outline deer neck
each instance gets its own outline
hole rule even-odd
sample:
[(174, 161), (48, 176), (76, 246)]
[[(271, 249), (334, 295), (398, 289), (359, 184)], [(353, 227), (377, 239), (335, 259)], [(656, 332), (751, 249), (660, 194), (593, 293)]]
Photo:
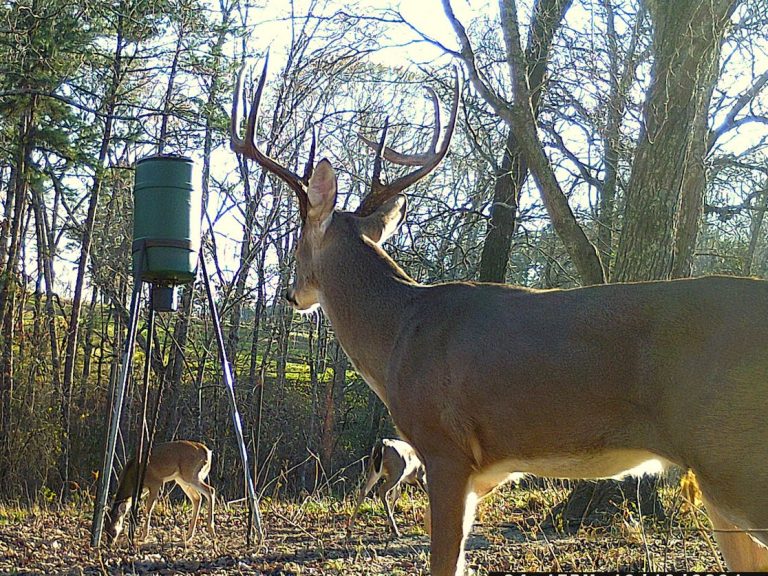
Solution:
[(354, 249), (347, 248), (329, 253), (324, 260), (323, 272), (319, 280), (321, 286), (320, 305), (329, 318), (340, 343), (357, 370), (383, 402), (388, 405), (385, 383), (386, 371), (396, 340), (405, 322), (409, 303), (415, 298), (419, 284), (411, 278), (377, 245), (365, 237), (361, 243), (355, 243)]

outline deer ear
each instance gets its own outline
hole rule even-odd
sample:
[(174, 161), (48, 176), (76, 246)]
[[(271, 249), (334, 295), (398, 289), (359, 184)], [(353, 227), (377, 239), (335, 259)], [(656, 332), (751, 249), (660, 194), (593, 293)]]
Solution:
[(398, 229), (404, 220), (407, 212), (407, 201), (404, 195), (398, 194), (383, 204), (372, 214), (366, 217), (360, 219), (360, 228), (363, 234), (378, 244), (381, 244), (394, 234)]
[(320, 223), (324, 223), (331, 215), (335, 207), (337, 188), (337, 184), (335, 172), (329, 160), (323, 159), (318, 164), (309, 180), (307, 193), (309, 201), (308, 220)]

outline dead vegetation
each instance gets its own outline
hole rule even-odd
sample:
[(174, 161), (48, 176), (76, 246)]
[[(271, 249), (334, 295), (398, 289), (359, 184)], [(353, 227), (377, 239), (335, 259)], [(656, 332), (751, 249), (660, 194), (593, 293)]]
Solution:
[[(245, 511), (238, 505), (226, 509), (222, 505), (216, 519), (217, 539), (216, 546), (204, 531), (186, 548), (182, 537), (190, 512), (190, 505), (180, 502), (171, 505), (167, 498), (157, 507), (153, 529), (146, 544), (132, 549), (124, 538), (117, 547), (95, 551), (90, 547), (91, 505), (60, 508), (41, 506), (23, 508), (6, 505), (0, 508), (0, 574), (113, 574), (249, 574), (272, 575), (306, 574), (413, 575), (427, 574), (429, 541), (421, 525), (426, 496), (409, 492), (401, 499), (396, 512), (403, 536), (391, 538), (382, 504), (366, 499), (351, 538), (345, 538), (345, 526), (353, 501), (311, 497), (293, 502), (263, 500), (262, 511), (267, 537), (262, 546), (245, 546)], [(468, 542), (468, 564), (481, 576), (492, 570), (569, 571), (722, 570), (707, 528), (709, 524), (701, 511), (693, 512), (683, 509), (678, 491), (664, 493), (669, 518), (663, 524), (636, 517), (628, 503), (624, 513), (608, 527), (583, 527), (573, 534), (565, 534), (546, 518), (551, 506), (565, 496), (563, 489), (545, 488), (516, 489), (509, 487), (480, 505), (478, 518)]]

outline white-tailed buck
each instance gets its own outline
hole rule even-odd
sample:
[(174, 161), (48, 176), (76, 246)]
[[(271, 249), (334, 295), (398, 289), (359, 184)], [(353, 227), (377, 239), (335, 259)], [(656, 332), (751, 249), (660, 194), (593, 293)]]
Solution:
[[(297, 194), (303, 228), (296, 249), (296, 281), (286, 296), (295, 308), (304, 312), (320, 304), (355, 367), (388, 408), (399, 431), (416, 450), (426, 467), (432, 519), (431, 570), (437, 576), (463, 574), (464, 540), (472, 525), (477, 501), (516, 473), (572, 478), (611, 478), (652, 459), (694, 470), (713, 523), (721, 532), (715, 533), (730, 570), (768, 570), (768, 423), (768, 281), (722, 277), (598, 286), (566, 290), (543, 290), (470, 282), (452, 282), (429, 286), (416, 283), (380, 247), (406, 217), (406, 199), (400, 192), (431, 172), (446, 154), (457, 116), (459, 87), (457, 79), (448, 126), (438, 147), (439, 120), (429, 152), (412, 158), (392, 153), (383, 139), (377, 147), (371, 192), (354, 212), (336, 211), (336, 174), (326, 159), (298, 176), (258, 150), (253, 139), (264, 73), (241, 140), (237, 134), (237, 114), (233, 114), (232, 141), (234, 151), (254, 160), (286, 182)], [(386, 185), (380, 178), (382, 157), (418, 168)]]
[[(215, 489), (205, 482), (209, 473), (212, 461), (212, 451), (202, 443), (184, 440), (159, 444), (153, 447), (145, 472), (142, 495), (147, 494), (144, 524), (137, 538), (140, 543), (145, 539), (149, 531), (151, 515), (161, 489), (166, 482), (175, 481), (181, 488), (193, 504), (192, 516), (184, 541), (189, 542), (194, 536), (203, 495), (208, 501), (208, 510), (207, 531), (215, 537), (214, 523)], [(125, 520), (130, 510), (136, 485), (137, 473), (136, 459), (130, 459), (122, 470), (114, 503), (106, 515), (105, 532), (109, 543), (115, 542), (123, 530)]]
[(402, 491), (402, 484), (413, 485), (425, 488), (426, 482), (424, 466), (412, 446), (402, 440), (394, 439), (382, 439), (376, 443), (371, 454), (365, 483), (359, 495), (354, 511), (347, 523), (347, 534), (351, 534), (351, 529), (360, 507), (365, 498), (379, 480), (383, 478), (383, 482), (378, 486), (378, 494), (384, 505), (392, 532), (399, 537), (400, 533), (393, 515), (393, 511)]

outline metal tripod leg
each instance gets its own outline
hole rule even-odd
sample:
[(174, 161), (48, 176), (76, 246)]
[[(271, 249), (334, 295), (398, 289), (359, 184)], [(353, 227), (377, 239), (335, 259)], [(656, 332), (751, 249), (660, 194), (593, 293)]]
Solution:
[[(104, 513), (109, 493), (110, 481), (123, 402), (127, 383), (131, 368), (136, 336), (142, 281), (139, 273), (134, 276), (134, 284), (129, 311), (129, 321), (120, 375), (115, 390), (105, 453), (97, 493), (91, 532), (91, 544), (94, 548), (99, 546), (103, 527)], [(142, 270), (144, 255), (142, 250), (139, 255), (137, 270)]]
[(228, 392), (233, 422), (241, 456), (250, 514), (246, 539), (248, 545), (250, 545), (251, 533), (251, 526), (255, 524), (257, 542), (262, 542), (263, 534), (258, 504), (253, 481), (250, 474), (247, 452), (244, 439), (240, 414), (237, 408), (234, 390), (234, 379), (227, 358), (220, 321), (203, 255), (201, 253), (199, 259), (211, 314), (213, 320), (223, 374), (224, 379)]
[[(138, 520), (138, 513), (151, 444), (152, 439), (147, 428), (147, 409), (149, 393), (149, 384), (152, 360), (156, 313), (154, 306), (152, 291), (150, 291), (145, 360), (143, 375), (143, 391), (141, 425), (141, 430), (139, 436), (139, 441), (136, 453), (136, 475), (130, 515), (129, 530), (129, 541), (134, 544), (135, 531)], [(148, 435), (148, 446), (145, 451), (145, 439)]]

